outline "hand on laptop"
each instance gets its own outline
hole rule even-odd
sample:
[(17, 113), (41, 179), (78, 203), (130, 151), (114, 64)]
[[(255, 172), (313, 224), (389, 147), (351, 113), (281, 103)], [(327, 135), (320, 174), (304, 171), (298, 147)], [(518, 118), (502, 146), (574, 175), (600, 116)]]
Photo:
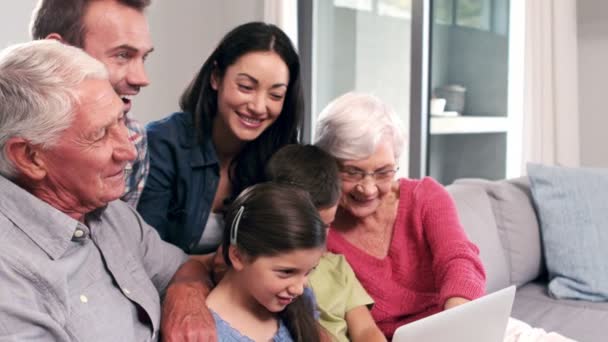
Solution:
[(460, 297), (452, 297), (447, 299), (444, 306), (444, 310), (446, 310), (459, 305), (469, 302), (470, 300)]

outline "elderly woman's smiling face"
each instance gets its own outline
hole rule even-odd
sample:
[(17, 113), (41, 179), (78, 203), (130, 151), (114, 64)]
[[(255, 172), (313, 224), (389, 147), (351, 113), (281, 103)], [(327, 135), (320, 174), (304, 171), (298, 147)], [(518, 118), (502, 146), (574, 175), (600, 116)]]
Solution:
[(342, 160), (340, 171), (342, 182), (342, 196), (340, 202), (341, 208), (357, 218), (364, 218), (374, 213), (378, 208), (387, 194), (390, 193), (397, 168), (397, 162), (395, 158), (394, 151), (390, 139), (383, 139), (371, 156), (365, 159), (357, 160)]

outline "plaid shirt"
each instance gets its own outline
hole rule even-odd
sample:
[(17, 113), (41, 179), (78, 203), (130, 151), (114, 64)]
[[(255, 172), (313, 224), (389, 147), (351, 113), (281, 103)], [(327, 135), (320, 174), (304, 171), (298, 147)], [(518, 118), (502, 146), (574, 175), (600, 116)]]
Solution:
[(129, 139), (135, 146), (137, 151), (137, 155), (136, 159), (128, 163), (125, 169), (125, 192), (121, 198), (125, 202), (129, 203), (132, 207), (136, 208), (140, 197), (144, 188), (145, 181), (149, 172), (150, 163), (149, 162), (149, 156), (147, 146), (147, 138), (144, 126), (127, 114), (127, 118), (126, 125), (128, 129)]

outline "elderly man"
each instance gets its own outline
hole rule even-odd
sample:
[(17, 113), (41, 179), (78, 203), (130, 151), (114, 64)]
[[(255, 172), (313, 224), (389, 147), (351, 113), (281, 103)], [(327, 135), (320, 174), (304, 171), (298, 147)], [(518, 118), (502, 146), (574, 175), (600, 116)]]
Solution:
[[(141, 88), (146, 86), (150, 83), (144, 67), (144, 62), (153, 49), (147, 21), (143, 12), (150, 5), (150, 0), (40, 0), (32, 14), (31, 33), (33, 39), (55, 39), (67, 44), (81, 48), (105, 65), (109, 73), (109, 79), (116, 93), (121, 97), (126, 113), (130, 110), (132, 97), (138, 94)], [(128, 114), (125, 119), (129, 134), (129, 139), (135, 144), (137, 151), (136, 158), (127, 164), (128, 173), (125, 179), (126, 186), (122, 199), (135, 207), (143, 190), (149, 167), (146, 133), (142, 125)]]
[(124, 166), (135, 157), (135, 150), (128, 138), (123, 103), (111, 86), (104, 66), (81, 50), (49, 39), (14, 46), (0, 52), (0, 251), (0, 340), (107, 341), (145, 341), (158, 339), (160, 318), (160, 292), (172, 297), (173, 286), (190, 288), (191, 297), (179, 296), (177, 301), (191, 306), (204, 305), (204, 300), (198, 291), (204, 269), (201, 264), (188, 258), (181, 250), (161, 240), (154, 229), (147, 225), (131, 207), (118, 199), (124, 191)]

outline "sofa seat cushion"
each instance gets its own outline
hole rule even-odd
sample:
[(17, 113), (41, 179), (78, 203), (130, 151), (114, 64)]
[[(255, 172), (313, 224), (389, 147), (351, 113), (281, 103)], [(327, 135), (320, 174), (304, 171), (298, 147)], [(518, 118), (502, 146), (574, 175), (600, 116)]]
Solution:
[(589, 342), (605, 342), (608, 338), (608, 302), (592, 302), (575, 300), (555, 299), (548, 295), (546, 283), (532, 282), (517, 289), (511, 316), (527, 323), (534, 327), (542, 328), (548, 331), (554, 331), (575, 340)]

